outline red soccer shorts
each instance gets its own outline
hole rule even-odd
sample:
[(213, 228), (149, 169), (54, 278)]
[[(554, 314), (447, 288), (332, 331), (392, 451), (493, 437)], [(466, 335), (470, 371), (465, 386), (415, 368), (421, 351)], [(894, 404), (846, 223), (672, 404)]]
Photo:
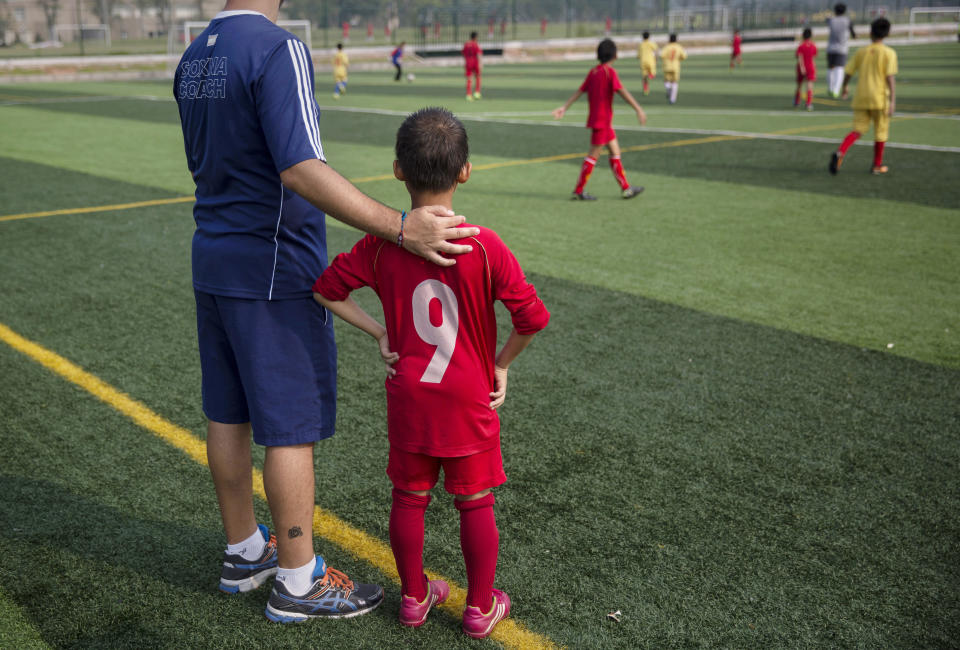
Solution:
[(466, 64), (465, 69), (465, 76), (468, 77), (479, 73), (479, 65), (475, 63), (473, 64)]
[(606, 145), (617, 137), (615, 132), (611, 125), (603, 128), (596, 128), (592, 129), (591, 144), (595, 146), (599, 146)]
[(471, 495), (499, 485), (507, 481), (503, 468), (501, 450), (499, 444), (493, 448), (464, 457), (443, 458), (404, 451), (392, 445), (390, 447), (387, 474), (396, 489), (410, 491), (424, 491), (432, 489), (438, 479), (441, 466), (444, 472), (444, 488), (448, 493), (458, 495)]
[(798, 66), (796, 71), (797, 83), (800, 83), (805, 80), (812, 82), (816, 80), (816, 68), (812, 66), (808, 68), (808, 74), (806, 75), (803, 74)]

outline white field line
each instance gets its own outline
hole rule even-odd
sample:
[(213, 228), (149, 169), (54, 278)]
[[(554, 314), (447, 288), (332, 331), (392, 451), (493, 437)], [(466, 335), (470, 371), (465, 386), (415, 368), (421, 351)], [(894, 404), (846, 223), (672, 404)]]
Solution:
[[(673, 127), (649, 127), (618, 125), (616, 129), (622, 131), (731, 136), (743, 138), (820, 143), (836, 143), (838, 138), (778, 134), (716, 129), (704, 129)], [(503, 119), (508, 116), (546, 116), (545, 112), (498, 113), (459, 114), (460, 119), (466, 121), (532, 126), (577, 128), (582, 130), (582, 125), (568, 122)], [(53, 103), (88, 102), (134, 99), (149, 101), (173, 101), (172, 97), (144, 96), (101, 96), (62, 98), (42, 98), (19, 101), (0, 101), (0, 106), (10, 106)], [(407, 111), (336, 106), (319, 106), (322, 111), (370, 114), (403, 117), (409, 115)], [(904, 143), (888, 142), (886, 146), (893, 148), (954, 153), (960, 153), (960, 147), (952, 147)], [(725, 114), (793, 115), (808, 119), (815, 116), (787, 111), (726, 111)], [(902, 113), (897, 112), (894, 117), (946, 119), (960, 119), (960, 116)], [(686, 109), (687, 114), (724, 114), (724, 112), (710, 112), (710, 110)], [(855, 144), (872, 146), (872, 142), (860, 141)], [(586, 113), (568, 112), (567, 115), (581, 115)], [(825, 117), (821, 114), (815, 117)]]

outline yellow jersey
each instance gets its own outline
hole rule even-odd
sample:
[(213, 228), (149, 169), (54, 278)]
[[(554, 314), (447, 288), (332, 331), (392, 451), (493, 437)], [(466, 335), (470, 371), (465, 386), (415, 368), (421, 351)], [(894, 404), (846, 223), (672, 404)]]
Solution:
[(347, 74), (347, 67), (349, 64), (349, 60), (347, 54), (341, 51), (336, 54), (333, 59), (334, 75), (337, 78), (346, 78)]
[(670, 43), (661, 49), (660, 56), (663, 63), (663, 68), (665, 73), (678, 73), (680, 69), (680, 62), (686, 59), (687, 55), (683, 47), (676, 43)]
[(878, 41), (864, 48), (859, 49), (845, 67), (845, 73), (851, 77), (859, 72), (859, 77), (852, 104), (853, 109), (868, 110), (888, 110), (890, 93), (887, 83), (887, 77), (896, 75), (898, 71), (898, 61), (896, 52), (891, 48)]
[(659, 49), (656, 43), (649, 39), (642, 41), (638, 48), (638, 58), (644, 63), (654, 64), (656, 53)]

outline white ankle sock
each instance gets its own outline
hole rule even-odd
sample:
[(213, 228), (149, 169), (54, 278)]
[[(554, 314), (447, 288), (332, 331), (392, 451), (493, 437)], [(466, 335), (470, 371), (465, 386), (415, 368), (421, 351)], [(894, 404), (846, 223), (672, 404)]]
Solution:
[(228, 544), (226, 550), (227, 554), (232, 555), (239, 555), (247, 560), (254, 560), (259, 559), (263, 552), (266, 542), (258, 525), (253, 534), (246, 539), (236, 544)]
[(316, 566), (316, 556), (306, 564), (300, 567), (291, 569), (279, 568), (275, 578), (275, 580), (283, 583), (288, 592), (294, 595), (303, 595), (309, 590), (313, 583), (313, 572)]

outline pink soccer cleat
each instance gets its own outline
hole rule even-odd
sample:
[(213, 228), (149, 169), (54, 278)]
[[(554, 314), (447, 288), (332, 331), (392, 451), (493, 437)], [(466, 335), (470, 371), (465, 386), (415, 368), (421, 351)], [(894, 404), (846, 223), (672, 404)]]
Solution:
[(505, 593), (497, 589), (493, 589), (493, 605), (487, 613), (482, 613), (479, 607), (467, 606), (464, 611), (463, 618), (463, 631), (472, 638), (484, 638), (490, 635), (497, 624), (509, 615), (511, 604), (509, 596)]
[(409, 627), (418, 627), (424, 624), (432, 607), (445, 601), (449, 594), (449, 586), (445, 581), (439, 580), (428, 581), (427, 594), (423, 600), (419, 602), (412, 596), (402, 595), (399, 616), (399, 620), (402, 625)]

